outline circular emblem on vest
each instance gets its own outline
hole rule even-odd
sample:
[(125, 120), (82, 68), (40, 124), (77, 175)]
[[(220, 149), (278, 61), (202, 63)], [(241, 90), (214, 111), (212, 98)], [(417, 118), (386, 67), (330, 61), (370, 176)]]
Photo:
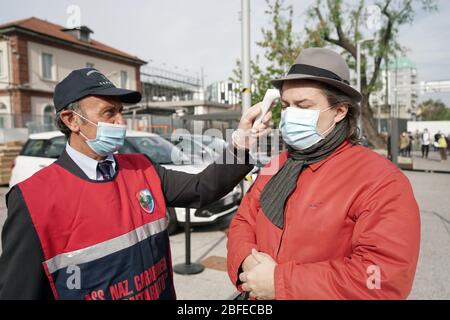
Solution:
[(155, 205), (155, 202), (151, 193), (149, 189), (145, 189), (140, 191), (136, 194), (136, 195), (140, 205), (143, 210), (148, 213), (153, 213)]

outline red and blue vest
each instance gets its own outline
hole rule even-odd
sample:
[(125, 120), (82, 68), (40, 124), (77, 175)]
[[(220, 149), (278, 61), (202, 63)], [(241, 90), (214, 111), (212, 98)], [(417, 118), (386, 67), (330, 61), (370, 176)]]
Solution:
[(143, 299), (147, 300), (164, 299), (175, 299), (166, 213), (166, 207), (160, 179), (152, 164), (145, 156), (137, 154), (115, 155), (117, 166), (114, 178), (107, 181), (92, 181), (78, 176), (57, 163), (52, 164), (18, 185), (21, 191), (40, 241), (45, 259), (42, 263), (56, 299), (90, 299), (94, 300)]

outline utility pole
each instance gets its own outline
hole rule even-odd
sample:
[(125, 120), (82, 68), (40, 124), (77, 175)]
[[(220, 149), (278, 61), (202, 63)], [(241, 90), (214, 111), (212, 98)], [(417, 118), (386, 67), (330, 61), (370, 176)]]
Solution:
[[(357, 55), (356, 59), (357, 67), (357, 89), (362, 95), (361, 88), (361, 45), (365, 42), (372, 41), (375, 39), (370, 38), (368, 39), (357, 40)], [(362, 117), (362, 107), (359, 116), (358, 121), (358, 125), (360, 132), (360, 134), (361, 138), (363, 134)], [(361, 106), (363, 106), (365, 101), (361, 101)]]
[(251, 58), (250, 51), (250, 0), (241, 0), (241, 5), (242, 45), (241, 74), (242, 72), (242, 112), (244, 113), (247, 109), (251, 107), (251, 91), (250, 56)]
[[(398, 98), (397, 77), (398, 59), (395, 55), (395, 64), (394, 97), (394, 105), (392, 109), (391, 105), (391, 130), (390, 134), (391, 160), (394, 164), (398, 165), (399, 141), (399, 133), (398, 110)], [(392, 110), (393, 109), (393, 113)]]

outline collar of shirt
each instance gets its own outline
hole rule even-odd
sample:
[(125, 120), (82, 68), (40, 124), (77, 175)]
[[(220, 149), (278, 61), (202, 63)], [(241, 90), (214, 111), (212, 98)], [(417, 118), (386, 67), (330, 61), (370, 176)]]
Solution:
[[(80, 168), (86, 175), (89, 179), (94, 180), (104, 180), (100, 173), (97, 172), (98, 161), (95, 160), (76, 150), (69, 145), (68, 141), (66, 144), (66, 152), (71, 158)], [(116, 162), (113, 155), (108, 155), (105, 160), (108, 160), (112, 162), (113, 171), (112, 175), (114, 175), (116, 168)]]
[[(337, 147), (329, 156), (322, 160), (311, 164), (309, 166), (310, 169), (314, 172), (318, 169), (324, 164), (331, 159), (340, 153), (353, 146), (348, 140), (345, 140), (342, 144)], [(284, 152), (280, 154), (279, 162), (280, 160), (282, 166), (287, 159), (288, 157), (288, 151), (284, 151)]]
[(352, 144), (347, 140), (345, 140), (342, 144), (337, 147), (329, 156), (322, 160), (311, 164), (309, 165), (312, 171), (314, 172), (318, 169), (325, 163), (329, 160), (333, 158), (342, 152), (351, 147), (352, 147)]

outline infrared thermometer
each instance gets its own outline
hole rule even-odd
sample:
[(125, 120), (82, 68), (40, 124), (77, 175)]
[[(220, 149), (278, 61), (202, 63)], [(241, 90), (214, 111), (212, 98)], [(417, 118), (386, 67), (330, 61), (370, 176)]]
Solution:
[(277, 99), (280, 98), (280, 93), (278, 89), (268, 89), (266, 92), (261, 105), (261, 112), (255, 120), (253, 124), (252, 128), (256, 128), (262, 121), (264, 117), (269, 111), (271, 107), (273, 102)]

